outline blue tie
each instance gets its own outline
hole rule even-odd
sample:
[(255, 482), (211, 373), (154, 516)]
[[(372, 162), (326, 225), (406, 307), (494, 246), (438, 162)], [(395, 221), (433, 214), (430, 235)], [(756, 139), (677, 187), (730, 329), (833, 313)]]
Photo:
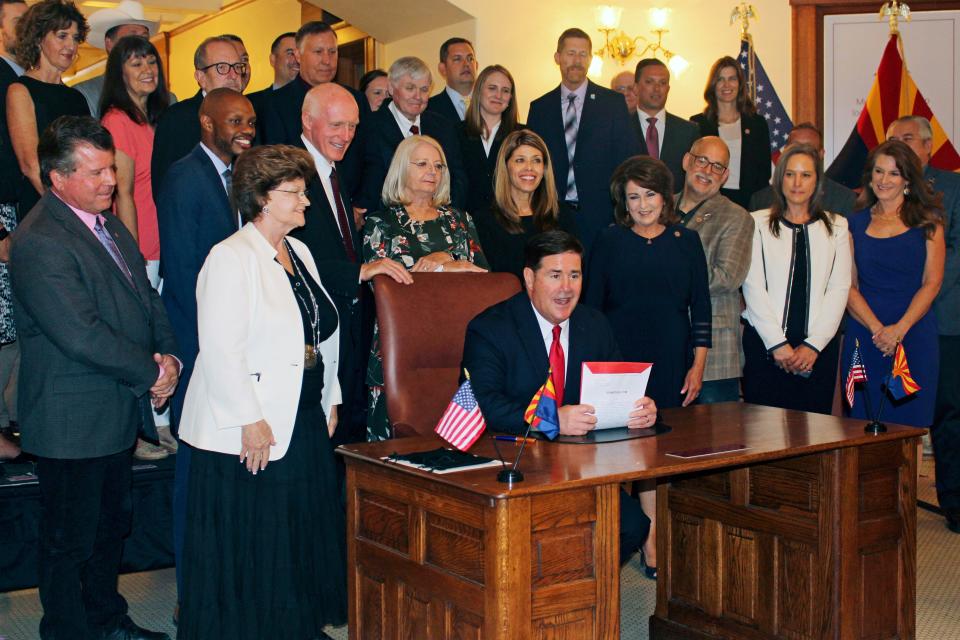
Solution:
[(114, 240), (102, 225), (101, 219), (98, 215), (94, 227), (94, 231), (98, 239), (110, 255), (127, 279), (131, 286), (134, 286), (132, 275)]

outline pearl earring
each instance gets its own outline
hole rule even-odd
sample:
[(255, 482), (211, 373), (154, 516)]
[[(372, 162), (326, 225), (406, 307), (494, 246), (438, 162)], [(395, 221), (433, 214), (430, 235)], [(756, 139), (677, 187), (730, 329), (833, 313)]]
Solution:
[(910, 191), (909, 187), (905, 187), (903, 191), (904, 196), (909, 195)]
[(262, 209), (262, 213), (265, 215), (268, 215), (269, 213), (269, 208), (268, 206), (264, 206)]

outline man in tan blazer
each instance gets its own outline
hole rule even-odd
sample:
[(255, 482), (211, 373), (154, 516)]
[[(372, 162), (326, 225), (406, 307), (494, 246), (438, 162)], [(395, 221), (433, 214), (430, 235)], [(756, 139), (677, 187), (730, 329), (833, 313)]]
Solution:
[(683, 191), (676, 196), (677, 212), (683, 224), (699, 233), (707, 259), (712, 310), (712, 345), (707, 362), (699, 404), (739, 400), (739, 381), (742, 371), (742, 360), (739, 316), (742, 309), (740, 289), (750, 267), (752, 238), (755, 223), (746, 210), (719, 193), (728, 176), (729, 150), (720, 137), (708, 136), (699, 139), (683, 157), (682, 163), (685, 176)]

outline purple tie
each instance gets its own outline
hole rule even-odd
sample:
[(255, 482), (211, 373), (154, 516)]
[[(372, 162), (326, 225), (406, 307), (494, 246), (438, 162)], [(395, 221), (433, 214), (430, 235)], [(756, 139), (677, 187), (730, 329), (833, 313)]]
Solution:
[(134, 286), (132, 275), (127, 265), (114, 240), (103, 226), (101, 220), (100, 216), (97, 216), (94, 227), (94, 231), (98, 239), (110, 255), (127, 279), (131, 286)]
[(659, 135), (656, 127), (657, 119), (656, 117), (648, 117), (646, 120), (648, 123), (645, 139), (648, 155), (655, 159), (659, 159)]

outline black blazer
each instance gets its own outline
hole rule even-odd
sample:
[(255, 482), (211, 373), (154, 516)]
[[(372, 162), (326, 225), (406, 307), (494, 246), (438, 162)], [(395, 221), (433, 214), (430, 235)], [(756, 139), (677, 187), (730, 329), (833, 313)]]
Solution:
[[(548, 355), (531, 302), (526, 292), (520, 292), (509, 299), (483, 311), (469, 323), (466, 334), (462, 367), (469, 371), (472, 387), (487, 424), (493, 430), (520, 434), (527, 428), (522, 416), (534, 394), (546, 380), (549, 368)], [(570, 316), (569, 352), (566, 359), (567, 368), (565, 378), (564, 405), (578, 404), (581, 381), (581, 366), (584, 361), (620, 361), (620, 352), (606, 318), (596, 310), (579, 304)]]
[[(581, 240), (588, 249), (599, 231), (613, 222), (613, 207), (609, 192), (610, 179), (615, 169), (626, 159), (639, 153), (639, 145), (622, 95), (589, 82), (578, 131), (576, 149), (573, 162), (580, 209), (577, 217)], [(550, 152), (558, 195), (562, 201), (565, 196), (569, 164), (563, 125), (560, 86), (531, 102), (527, 126), (543, 138)]]
[(137, 244), (121, 222), (110, 213), (104, 213), (106, 231), (112, 236), (132, 275), (132, 284), (93, 233), (65, 203), (48, 189), (13, 234), (10, 270), (21, 353), (19, 377), (20, 413), (23, 449), (36, 455), (53, 458), (78, 459), (111, 455), (133, 447), (139, 425), (148, 437), (157, 437), (148, 392), (158, 379), (158, 368), (153, 353), (179, 355), (173, 333), (159, 296), (149, 284)]
[(469, 179), (465, 209), (473, 216), (486, 212), (489, 208), (494, 196), (494, 189), (493, 182), (496, 171), (496, 160), (503, 141), (507, 134), (499, 130), (491, 145), (489, 157), (485, 152), (481, 138), (467, 134), (466, 123), (461, 123), (459, 127), (460, 144), (463, 168)]
[[(294, 80), (271, 93), (263, 99), (257, 99), (262, 105), (257, 113), (258, 121), (258, 139), (263, 144), (284, 144), (302, 147), (301, 137), (302, 131), (301, 108), (306, 95), (312, 86), (299, 75)], [(362, 164), (362, 152), (365, 121), (370, 113), (368, 103), (364, 95), (350, 87), (340, 84), (350, 92), (358, 104), (360, 120), (354, 139), (343, 160), (337, 164), (343, 190), (353, 194), (360, 183)]]
[(0, 203), (7, 204), (14, 204), (19, 200), (22, 177), (18, 161), (12, 147), (7, 123), (6, 110), (6, 96), (8, 88), (18, 76), (6, 61), (0, 58)]
[[(509, 232), (499, 223), (492, 207), (474, 214), (473, 218), (482, 250), (493, 272), (505, 272), (514, 273), (523, 284), (524, 250), (527, 241), (539, 232), (533, 223), (532, 217), (521, 218), (524, 232), (514, 234)], [(577, 231), (574, 213), (561, 201), (558, 213), (558, 229), (576, 235)]]
[(454, 124), (458, 124), (462, 121), (453, 102), (445, 89), (429, 99), (426, 111), (442, 116)]
[[(696, 124), (667, 112), (665, 119), (664, 140), (661, 141), (659, 158), (670, 169), (674, 182), (674, 192), (682, 191), (684, 187), (685, 173), (682, 167), (682, 161), (684, 156), (690, 149), (695, 141), (701, 137), (700, 130)], [(649, 155), (642, 125), (639, 119), (649, 117), (642, 111), (638, 110), (635, 116), (631, 118), (637, 136), (641, 154)]]
[[(395, 151), (405, 137), (386, 101), (379, 110), (370, 114), (364, 136), (363, 169), (362, 185), (355, 204), (372, 212), (381, 209), (381, 191)], [(462, 164), (462, 156), (457, 126), (444, 117), (426, 111), (420, 115), (420, 132), (437, 140), (444, 152), (450, 173), (452, 207), (464, 210), (468, 189), (468, 180)]]
[(171, 106), (165, 110), (157, 124), (154, 136), (154, 143), (151, 161), (151, 182), (155, 201), (159, 205), (158, 195), (161, 190), (165, 174), (173, 163), (187, 155), (200, 141), (199, 109), (203, 100), (202, 91), (198, 91), (194, 96)]
[[(741, 114), (741, 133), (742, 139), (739, 189), (735, 190), (723, 189), (724, 194), (744, 208), (748, 208), (751, 195), (769, 185), (771, 175), (771, 150), (768, 126), (764, 117), (758, 114), (749, 115)], [(699, 126), (701, 136), (719, 136), (719, 131), (717, 121), (708, 121), (704, 113), (691, 116), (690, 120)]]
[(161, 297), (182, 353), (183, 369), (180, 382), (172, 404), (175, 417), (179, 417), (188, 384), (199, 349), (198, 340), (196, 290), (198, 275), (212, 247), (236, 232), (239, 227), (237, 214), (231, 207), (220, 176), (215, 166), (200, 145), (196, 144), (190, 152), (172, 165), (165, 176), (157, 198), (157, 212), (164, 282)]

